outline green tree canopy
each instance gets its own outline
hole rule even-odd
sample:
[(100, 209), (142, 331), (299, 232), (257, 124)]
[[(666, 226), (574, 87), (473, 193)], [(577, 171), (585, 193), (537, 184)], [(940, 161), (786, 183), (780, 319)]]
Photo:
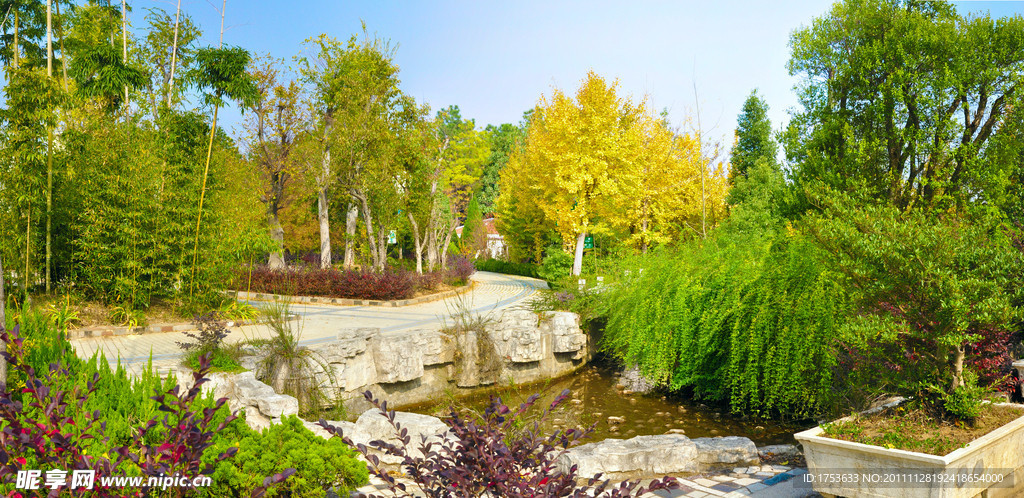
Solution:
[(768, 109), (767, 103), (757, 95), (756, 89), (747, 98), (738, 119), (738, 125), (736, 131), (736, 144), (733, 148), (729, 176), (730, 184), (734, 185), (738, 176), (747, 177), (748, 170), (761, 158), (774, 164), (777, 151), (777, 145), (771, 136), (772, 129), (770, 121), (767, 115)]
[(789, 71), (802, 79), (800, 93), (803, 110), (794, 117), (787, 145), (790, 160), (797, 164), (795, 179), (802, 184), (820, 182), (842, 191), (858, 190), (867, 195), (884, 199), (903, 210), (918, 205), (929, 207), (964, 203), (1006, 183), (1007, 172), (997, 159), (1009, 148), (1022, 148), (1022, 143), (1001, 138), (1019, 132), (1020, 119), (1006, 119), (1011, 110), (1020, 108), (1022, 96), (1019, 88), (1024, 72), (1024, 18), (965, 17), (957, 14), (951, 5), (943, 1), (849, 0), (835, 4), (832, 11), (792, 34)]

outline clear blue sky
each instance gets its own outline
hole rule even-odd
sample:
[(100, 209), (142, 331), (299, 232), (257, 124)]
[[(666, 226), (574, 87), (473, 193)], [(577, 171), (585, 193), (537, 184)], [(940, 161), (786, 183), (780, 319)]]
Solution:
[[(655, 109), (668, 108), (672, 122), (679, 124), (691, 117), (698, 101), (705, 131), (729, 148), (742, 102), (755, 87), (771, 107), (770, 117), (776, 130), (787, 120), (787, 110), (796, 105), (793, 80), (786, 72), (791, 32), (830, 10), (831, 0), (802, 0), (787, 2), (723, 1), (446, 1), (421, 2), (370, 0), (329, 1), (227, 0), (224, 42), (289, 60), (303, 49), (304, 40), (324, 32), (341, 40), (361, 31), (360, 22), (364, 20), (370, 32), (399, 44), (396, 56), (404, 91), (435, 108), (458, 104), (465, 118), (475, 119), (479, 126), (519, 121), (521, 115), (554, 87), (573, 93), (589, 69), (620, 82), (621, 91), (637, 100), (645, 94)], [(221, 0), (182, 0), (182, 7), (204, 31), (204, 44), (217, 44)], [(955, 3), (962, 12), (990, 12), (994, 17), (1024, 13), (1024, 1), (972, 1)], [(141, 27), (146, 8), (159, 7), (173, 13), (175, 0), (139, 0), (132, 3), (134, 24)], [(222, 114), (229, 129), (240, 121), (236, 110)]]

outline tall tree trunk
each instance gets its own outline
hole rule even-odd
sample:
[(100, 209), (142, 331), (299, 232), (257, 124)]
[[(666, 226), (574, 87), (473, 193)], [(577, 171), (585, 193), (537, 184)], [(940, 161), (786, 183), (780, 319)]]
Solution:
[(953, 352), (954, 356), (952, 361), (953, 375), (949, 392), (953, 392), (957, 388), (963, 385), (963, 374), (965, 355), (965, 351), (964, 346), (961, 344), (956, 346)]
[(195, 287), (195, 275), (197, 263), (198, 247), (198, 242), (200, 235), (200, 230), (207, 179), (216, 129), (219, 106), (215, 106), (208, 147), (208, 150), (200, 194), (199, 207), (198, 211), (191, 271), (191, 278), (189, 296), (192, 297)]
[(374, 227), (372, 217), (372, 210), (369, 204), (367, 195), (361, 194), (352, 196), (360, 201), (367, 237), (367, 242), (369, 246), (371, 257), (371, 264), (375, 270), (383, 267), (380, 260), (379, 240), (377, 231)]
[(329, 199), (328, 194), (331, 163), (331, 149), (329, 140), (331, 125), (329, 116), (324, 131), (324, 145), (321, 174), (318, 180), (318, 214), (320, 241), (320, 265), (322, 269), (330, 268), (332, 261), (330, 233), (329, 210)]
[(349, 268), (353, 267), (355, 261), (354, 246), (359, 215), (358, 208), (355, 202), (350, 199), (346, 217), (346, 234), (344, 258), (344, 267)]
[(427, 267), (428, 271), (433, 271), (438, 261), (438, 254), (437, 233), (433, 225), (433, 220), (428, 221), (427, 236)]
[(582, 269), (582, 261), (584, 250), (584, 246), (587, 233), (585, 229), (578, 234), (575, 246), (575, 251), (572, 272), (572, 276), (580, 276)]
[(269, 254), (268, 265), (270, 269), (280, 269), (285, 267), (283, 247), (284, 237), (284, 231), (279, 219), (278, 210), (276, 206), (269, 206), (267, 215), (271, 238), (274, 242), (277, 249), (273, 251)]
[(176, 59), (178, 40), (181, 0), (178, 0), (176, 9), (174, 33), (172, 47), (172, 59), (171, 63), (170, 74), (167, 91), (167, 106), (170, 107), (172, 103), (172, 99), (171, 96), (173, 91), (175, 67), (176, 67)]
[(318, 189), (318, 214), (320, 241), (320, 267), (323, 269), (330, 268), (332, 261), (331, 243), (330, 238), (329, 209), (328, 189), (326, 185)]
[(442, 240), (442, 243), (440, 248), (439, 263), (442, 270), (446, 269), (447, 263), (447, 252), (450, 245), (452, 237), (455, 232), (455, 227), (458, 220), (454, 216), (445, 227), (445, 235)]
[(25, 271), (23, 279), (24, 281), (24, 289), (26, 301), (27, 302), (29, 294), (28, 290), (29, 288), (29, 273), (30, 261), (31, 221), (32, 207), (30, 202), (27, 211), (26, 236), (25, 255)]
[[(52, 156), (53, 134), (52, 125), (47, 122), (47, 181), (46, 204), (46, 240), (45, 269), (45, 291), (48, 295), (51, 289), (52, 239), (52, 210), (53, 174)], [(48, 80), (52, 79), (53, 52), (52, 45), (52, 0), (47, 0), (47, 76)]]
[(60, 14), (59, 5), (59, 1), (54, 4), (55, 9), (55, 13), (58, 18), (59, 22), (57, 26), (58, 33), (61, 53), (60, 56), (62, 66), (63, 82), (63, 87), (65, 91), (68, 91), (68, 78), (64, 44), (63, 21)]
[(420, 232), (418, 224), (411, 212), (407, 212), (408, 216), (413, 233), (414, 245), (414, 249), (416, 260), (416, 269), (417, 273), (422, 275), (423, 271), (422, 258), (423, 260), (423, 252), (425, 240), (423, 234)]

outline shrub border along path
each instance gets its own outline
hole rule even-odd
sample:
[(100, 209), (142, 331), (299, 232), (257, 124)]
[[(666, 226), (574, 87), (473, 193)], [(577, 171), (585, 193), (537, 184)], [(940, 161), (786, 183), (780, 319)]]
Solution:
[[(342, 306), (368, 306), (399, 307), (426, 303), (459, 295), (470, 292), (476, 283), (472, 281), (467, 285), (454, 289), (408, 299), (387, 301), (335, 298), (316, 296), (292, 296), (239, 291), (235, 299), (246, 301), (280, 301), (292, 303), (317, 304), (330, 304)], [(190, 331), (196, 330), (196, 326), (191, 323), (179, 323), (177, 324), (155, 324), (147, 326), (134, 327), (120, 326), (95, 326), (68, 330), (68, 338), (89, 338)], [(254, 320), (236, 320), (228, 327), (251, 325), (259, 323)]]
[(455, 289), (407, 299), (386, 301), (387, 300), (375, 300), (359, 299), (337, 298), (321, 296), (294, 296), (238, 291), (238, 299), (268, 301), (284, 301), (292, 303), (304, 303), (329, 304), (351, 306), (371, 306), (400, 307), (425, 303), (456, 296), (471, 291), (476, 283), (470, 280), (470, 283)]

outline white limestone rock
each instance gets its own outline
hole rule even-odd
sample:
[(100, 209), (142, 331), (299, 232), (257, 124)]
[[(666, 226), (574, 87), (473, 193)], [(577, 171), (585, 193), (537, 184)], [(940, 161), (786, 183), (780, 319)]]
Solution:
[(578, 315), (570, 312), (546, 312), (540, 323), (540, 328), (543, 332), (550, 333), (553, 339), (553, 353), (585, 353), (587, 342), (587, 336), (581, 329)]
[(374, 338), (370, 343), (376, 367), (376, 378), (378, 383), (393, 383), (410, 381), (423, 376), (424, 371), (423, 354), (418, 344), (419, 330), (393, 334), (382, 334)]
[(693, 440), (697, 449), (702, 470), (708, 470), (727, 467), (734, 467), (746, 465), (759, 465), (760, 461), (757, 449), (754, 443), (749, 438), (734, 436), (727, 437), (699, 438)]
[(627, 440), (609, 439), (599, 442), (582, 445), (571, 449), (558, 459), (558, 468), (563, 472), (568, 472), (572, 465), (578, 465), (578, 475), (583, 478), (588, 478), (600, 473), (609, 478), (636, 478), (660, 476), (668, 474), (691, 474), (700, 471), (699, 459), (697, 447), (688, 437), (681, 435), (660, 435), (658, 436), (638, 436)]

